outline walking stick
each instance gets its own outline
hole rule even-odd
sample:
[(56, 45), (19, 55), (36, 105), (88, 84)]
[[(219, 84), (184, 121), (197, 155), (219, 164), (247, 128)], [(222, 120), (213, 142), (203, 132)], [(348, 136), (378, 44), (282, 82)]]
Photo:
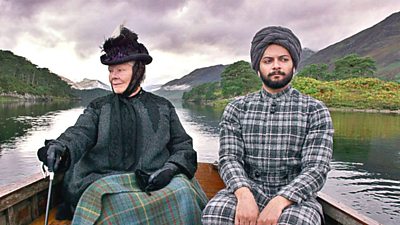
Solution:
[(47, 201), (46, 208), (45, 221), (45, 225), (48, 225), (49, 212), (50, 208), (51, 198), (52, 189), (52, 185), (54, 177), (54, 172), (50, 172), (49, 179), (49, 185)]

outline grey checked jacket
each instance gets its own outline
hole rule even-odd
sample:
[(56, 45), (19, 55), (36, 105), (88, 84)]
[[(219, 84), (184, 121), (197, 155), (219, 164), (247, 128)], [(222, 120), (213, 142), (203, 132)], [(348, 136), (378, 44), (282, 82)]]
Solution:
[(317, 193), (325, 183), (332, 156), (333, 138), (334, 131), (329, 111), (322, 102), (302, 94), (294, 88), (290, 87), (280, 93), (273, 95), (264, 90), (236, 99), (225, 108), (220, 125), (220, 135), (219, 168), (221, 176), (229, 190), (233, 192), (241, 187), (261, 186), (267, 196), (273, 197), (280, 195), (296, 203), (315, 199)]

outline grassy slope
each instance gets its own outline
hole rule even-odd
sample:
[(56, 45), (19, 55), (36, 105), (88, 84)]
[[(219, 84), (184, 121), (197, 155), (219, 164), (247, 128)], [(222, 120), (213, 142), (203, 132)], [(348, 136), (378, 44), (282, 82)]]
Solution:
[[(329, 108), (355, 109), (359, 109), (363, 110), (367, 109), (386, 110), (400, 110), (400, 83), (384, 81), (374, 78), (354, 78), (345, 80), (333, 81), (321, 81), (307, 77), (295, 77), (292, 83), (293, 87), (304, 93), (324, 102)], [(231, 98), (227, 99), (219, 98), (212, 101), (205, 99), (201, 101), (204, 104), (212, 105), (219, 108), (224, 106), (233, 99)], [(202, 96), (206, 96), (204, 92)]]

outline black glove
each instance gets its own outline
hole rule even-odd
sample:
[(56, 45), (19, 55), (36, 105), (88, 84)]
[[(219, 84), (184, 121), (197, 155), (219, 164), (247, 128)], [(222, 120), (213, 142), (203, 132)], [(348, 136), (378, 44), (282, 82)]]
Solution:
[(146, 186), (145, 190), (146, 192), (151, 191), (153, 191), (161, 189), (170, 183), (170, 182), (175, 175), (179, 173), (179, 167), (176, 165), (172, 163), (166, 163), (163, 167), (156, 171), (149, 177), (147, 186)]
[[(48, 168), (49, 172), (55, 172), (59, 170), (60, 166), (60, 164), (64, 165), (64, 168), (66, 166), (67, 162), (66, 156), (67, 148), (59, 143), (54, 141), (45, 141), (46, 145), (38, 150), (37, 154), (40, 161), (42, 161)], [(60, 163), (62, 159), (63, 156), (63, 163)]]
[[(135, 172), (136, 180), (139, 187), (143, 192), (146, 192), (146, 188), (148, 184), (149, 176), (150, 178), (151, 174), (144, 171), (140, 169), (137, 169)], [(149, 194), (148, 191), (147, 193)]]

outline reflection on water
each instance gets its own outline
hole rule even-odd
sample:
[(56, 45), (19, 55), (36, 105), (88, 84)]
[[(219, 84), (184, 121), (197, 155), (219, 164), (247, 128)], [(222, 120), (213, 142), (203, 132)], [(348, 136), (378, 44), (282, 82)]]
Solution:
[(0, 120), (0, 127), (2, 127), (0, 134), (0, 186), (12, 183), (20, 180), (30, 175), (41, 171), (41, 165), (37, 158), (36, 153), (37, 149), (43, 145), (45, 139), (57, 138), (68, 126), (73, 125), (83, 108), (68, 109), (74, 104), (58, 103), (47, 104), (41, 103), (7, 103), (5, 104), (0, 104), (1, 111)]
[(384, 224), (399, 224), (395, 221), (399, 221), (400, 205), (400, 180), (387, 179), (384, 175), (371, 171), (365, 170), (362, 163), (340, 162), (333, 161), (332, 165), (333, 169), (330, 173), (327, 183), (323, 189), (323, 191), (334, 196), (339, 200), (350, 206), (354, 209), (375, 219)]
[[(332, 165), (332, 170), (329, 174), (328, 179), (323, 191), (359, 211), (384, 224), (398, 224), (400, 218), (400, 147), (400, 115), (344, 112), (331, 112), (335, 128), (334, 147), (334, 153)], [(198, 150), (200, 160), (213, 161), (217, 159), (218, 139), (218, 125), (222, 111), (196, 105), (184, 105), (183, 109), (180, 109), (178, 104), (178, 114), (181, 110), (185, 128), (196, 133), (206, 133), (205, 137), (201, 135), (196, 136), (197, 141), (202, 143), (207, 148)], [(208, 151), (216, 147), (213, 151)]]
[(218, 134), (219, 133), (218, 126), (220, 118), (222, 112), (206, 106), (201, 107), (197, 105), (186, 105), (183, 107), (180, 101), (172, 102), (176, 108), (177, 113), (186, 131), (193, 139), (193, 143), (194, 147), (198, 154), (198, 161), (203, 162), (214, 162), (217, 160), (218, 156), (219, 141)]
[(334, 195), (341, 201), (362, 213), (366, 214), (384, 224), (398, 224), (400, 220), (400, 123), (400, 115), (365, 113), (333, 112), (332, 115), (335, 129), (334, 146), (334, 152), (332, 166), (332, 170), (329, 174), (327, 183), (323, 190), (327, 193)]
[[(364, 214), (368, 215), (383, 224), (397, 224), (400, 219), (400, 172), (400, 115), (341, 112), (331, 112), (335, 128), (334, 149), (332, 168), (323, 191)], [(0, 118), (0, 186), (10, 183), (40, 171), (40, 164), (36, 157), (36, 152), (45, 139), (55, 138), (75, 121), (84, 108), (80, 107), (69, 109), (73, 106), (47, 105), (34, 105), (12, 106), (4, 104), (0, 106), (1, 111)], [(185, 129), (193, 139), (195, 149), (198, 153), (198, 161), (213, 162), (217, 160), (219, 144), (218, 137), (218, 125), (222, 111), (196, 105), (183, 105), (179, 101), (173, 103)]]

